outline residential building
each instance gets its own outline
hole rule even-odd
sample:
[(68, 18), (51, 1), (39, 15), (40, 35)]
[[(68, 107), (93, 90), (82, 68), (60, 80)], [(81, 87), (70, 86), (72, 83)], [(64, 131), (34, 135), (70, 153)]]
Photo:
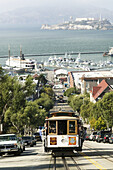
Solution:
[(90, 101), (94, 103), (96, 103), (99, 99), (103, 98), (104, 94), (108, 92), (113, 91), (113, 89), (105, 79), (104, 79), (97, 85), (99, 86), (95, 86), (93, 87), (91, 92), (90, 93)]
[(112, 88), (113, 84), (113, 71), (103, 71), (99, 70), (101, 71), (73, 71), (68, 73), (68, 78), (69, 86), (71, 87), (75, 86), (78, 89), (80, 89), (82, 94), (86, 92), (90, 92), (92, 90), (93, 86), (97, 86), (103, 79), (107, 80), (107, 81), (111, 86)]

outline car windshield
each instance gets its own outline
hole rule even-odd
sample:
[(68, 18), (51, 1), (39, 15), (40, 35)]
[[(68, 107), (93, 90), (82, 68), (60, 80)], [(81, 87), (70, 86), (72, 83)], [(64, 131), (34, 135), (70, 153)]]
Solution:
[(105, 136), (111, 136), (111, 134), (105, 134)]
[(34, 135), (39, 135), (39, 133), (34, 133)]
[(0, 136), (0, 141), (10, 141), (17, 140), (17, 137), (14, 135), (10, 135), (12, 136)]
[(93, 132), (93, 135), (96, 135), (97, 133), (98, 132)]

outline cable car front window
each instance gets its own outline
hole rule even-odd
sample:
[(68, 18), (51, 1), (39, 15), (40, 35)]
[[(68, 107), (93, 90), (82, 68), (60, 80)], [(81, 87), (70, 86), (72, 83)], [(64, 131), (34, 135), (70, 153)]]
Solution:
[(69, 133), (75, 133), (75, 121), (69, 121)]
[(56, 133), (56, 121), (49, 121), (49, 133)]
[(59, 120), (58, 123), (58, 135), (66, 135), (67, 133), (67, 120)]

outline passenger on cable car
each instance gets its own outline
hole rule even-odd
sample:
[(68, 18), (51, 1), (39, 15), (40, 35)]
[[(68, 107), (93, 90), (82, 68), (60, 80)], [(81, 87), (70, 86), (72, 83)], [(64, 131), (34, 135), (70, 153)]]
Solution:
[(49, 123), (49, 133), (56, 133), (56, 121), (52, 121), (50, 122)]

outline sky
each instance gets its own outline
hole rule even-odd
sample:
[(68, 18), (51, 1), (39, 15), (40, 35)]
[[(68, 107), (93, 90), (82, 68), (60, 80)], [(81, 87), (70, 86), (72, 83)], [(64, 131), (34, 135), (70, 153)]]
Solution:
[(102, 18), (106, 18), (112, 22), (113, 22), (113, 0), (0, 0), (0, 23), (5, 24), (32, 24), (30, 23), (35, 24), (42, 25), (43, 23), (48, 24), (56, 24), (64, 21), (69, 20), (70, 16), (72, 16), (74, 20), (77, 17), (92, 17), (96, 18), (100, 17), (100, 13), (102, 17)]
[(19, 8), (35, 6), (41, 6), (43, 9), (43, 7), (47, 9), (49, 6), (53, 6), (57, 7), (62, 6), (68, 7), (69, 4), (71, 6), (78, 5), (91, 4), (92, 6), (96, 6), (100, 8), (105, 8), (111, 10), (113, 10), (113, 0), (0, 0), (0, 12), (5, 12), (11, 10), (13, 10)]

